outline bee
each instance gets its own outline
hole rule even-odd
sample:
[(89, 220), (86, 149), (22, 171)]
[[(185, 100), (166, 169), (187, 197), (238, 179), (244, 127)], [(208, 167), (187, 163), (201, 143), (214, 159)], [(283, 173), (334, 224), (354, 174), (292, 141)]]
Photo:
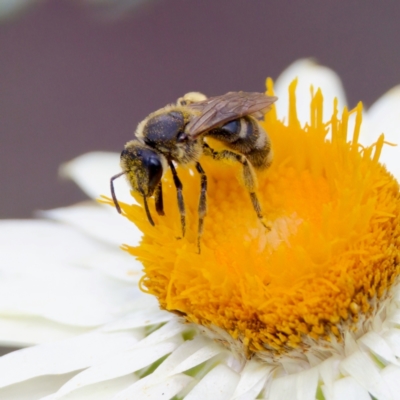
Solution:
[[(154, 196), (156, 213), (164, 215), (161, 177), (170, 167), (177, 193), (177, 199), (183, 238), (186, 229), (183, 187), (176, 170), (176, 165), (194, 165), (201, 178), (198, 212), (198, 249), (200, 253), (200, 241), (207, 209), (207, 177), (199, 161), (202, 155), (209, 156), (216, 160), (228, 160), (239, 163), (242, 167), (244, 185), (250, 196), (251, 202), (257, 216), (266, 228), (261, 207), (256, 192), (256, 178), (254, 170), (262, 170), (268, 168), (272, 161), (271, 143), (268, 134), (258, 122), (278, 98), (259, 93), (231, 92), (224, 95), (208, 98), (201, 93), (191, 92), (178, 99), (176, 104), (172, 104), (152, 113), (139, 124), (131, 141), (127, 142), (121, 154), (121, 172), (111, 178), (111, 193), (117, 212), (121, 211), (114, 189), (113, 180), (125, 174), (131, 187), (143, 197), (144, 207), (149, 223), (154, 226), (154, 222), (148, 207), (148, 198)], [(215, 151), (207, 142), (208, 136), (223, 143), (224, 151)]]

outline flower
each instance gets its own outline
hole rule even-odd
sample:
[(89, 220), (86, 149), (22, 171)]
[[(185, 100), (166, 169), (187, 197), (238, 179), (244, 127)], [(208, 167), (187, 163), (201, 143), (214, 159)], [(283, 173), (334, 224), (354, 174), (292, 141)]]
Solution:
[[(281, 106), (268, 114), (265, 122), (275, 147), (275, 164), (259, 178), (262, 203), (268, 216), (276, 213), (270, 234), (261, 230), (239, 185), (232, 183), (234, 210), (230, 210), (223, 185), (237, 180), (238, 170), (203, 163), (210, 179), (209, 208), (200, 257), (195, 252), (195, 211), (189, 211), (196, 200), (186, 193), (189, 226), (187, 238), (176, 242), (174, 233), (179, 231), (174, 193), (166, 189), (166, 224), (151, 229), (139, 206), (122, 205), (125, 211), (145, 233), (142, 246), (134, 249), (140, 237), (139, 231), (109, 208), (91, 202), (42, 214), (59, 222), (44, 221), (4, 222), (0, 225), (1, 243), (0, 337), (4, 343), (16, 345), (41, 344), (11, 353), (0, 359), (0, 397), (59, 398), (174, 398), (251, 399), (260, 397), (274, 399), (369, 399), (394, 399), (399, 389), (400, 292), (396, 285), (398, 241), (397, 236), (398, 184), (377, 161), (379, 151), (384, 162), (394, 158), (395, 148), (383, 145), (383, 139), (373, 127), (377, 117), (389, 122), (391, 109), (400, 98), (396, 89), (374, 104), (360, 128), (359, 113), (345, 114), (359, 133), (361, 143), (376, 143), (371, 147), (352, 146), (344, 140), (345, 127), (338, 112), (331, 129), (332, 142), (324, 142), (321, 93), (314, 89), (311, 137), (301, 128), (307, 119), (300, 106), (297, 124), (293, 106), (294, 86), (290, 90), (292, 103), (287, 117), (282, 105), (288, 83), (298, 74), (297, 104), (308, 103), (309, 83), (318, 81), (324, 95), (324, 116), (334, 113), (333, 96), (339, 111), (346, 102), (340, 83), (333, 72), (301, 59), (281, 75), (274, 86)], [(63, 169), (94, 197), (108, 192), (107, 178), (116, 172), (119, 157), (109, 154), (90, 154), (77, 159)], [(312, 301), (325, 311), (335, 309), (340, 314), (331, 318), (329, 331), (321, 330), (310, 312), (304, 328), (307, 337), (294, 334), (300, 329), (297, 305), (288, 303), (289, 292), (300, 288), (286, 285), (295, 275), (306, 272), (315, 273), (303, 279), (301, 289), (315, 295), (296, 299)], [(233, 303), (230, 309), (237, 319), (256, 308), (291, 310), (279, 314), (281, 329), (259, 338), (260, 327), (236, 324), (216, 307), (215, 294)], [(179, 316), (160, 310), (154, 298), (139, 291), (136, 286), (141, 278), (141, 265), (126, 253), (118, 250), (119, 243), (130, 243), (127, 249), (140, 257), (146, 270), (141, 286), (158, 295), (162, 307), (185, 313), (191, 324), (182, 324)], [(255, 245), (265, 250), (271, 245), (275, 255), (273, 279), (260, 269), (259, 260), (251, 250)], [(346, 325), (340, 301), (350, 300), (348, 307), (358, 317), (360, 308), (368, 318), (350, 318)], [(287, 136), (295, 123), (297, 131), (291, 142), (298, 150), (295, 155), (287, 153)], [(122, 181), (116, 189), (121, 203), (132, 203)], [(331, 273), (329, 281), (317, 271), (306, 270), (310, 262)], [(244, 219), (243, 225), (230, 226), (225, 220), (226, 215)], [(395, 142), (398, 123), (389, 127), (387, 140)], [(290, 252), (276, 251), (281, 243), (289, 242), (295, 240)], [(270, 285), (272, 290), (262, 305), (260, 289)], [(304, 270), (285, 270), (287, 257)], [(183, 181), (195, 194), (198, 181), (193, 178)], [(339, 207), (321, 206), (328, 196), (337, 196), (331, 201)], [(228, 236), (232, 244), (224, 253), (222, 240)], [(253, 239), (243, 244), (243, 228)], [(307, 232), (298, 233), (307, 216)], [(373, 276), (366, 289), (363, 275)], [(329, 301), (321, 301), (323, 292), (329, 292)], [(346, 268), (356, 259), (357, 270)], [(244, 268), (253, 267), (251, 280)], [(191, 277), (192, 295), (185, 277)], [(220, 183), (218, 192), (212, 186), (217, 179)], [(394, 166), (389, 170), (396, 175), (400, 170)], [(204, 330), (217, 341), (199, 333)], [(336, 293), (353, 295), (343, 299)], [(346, 293), (350, 282), (355, 290)], [(335, 265), (328, 264), (338, 254)], [(208, 284), (211, 290), (198, 290)], [(310, 192), (316, 201), (310, 204)], [(294, 262), (304, 257), (304, 264)]]

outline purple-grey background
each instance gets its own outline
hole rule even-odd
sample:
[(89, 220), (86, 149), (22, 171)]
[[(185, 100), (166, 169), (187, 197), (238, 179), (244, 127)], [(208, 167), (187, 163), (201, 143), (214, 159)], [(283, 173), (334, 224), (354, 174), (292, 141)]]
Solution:
[(383, 2), (359, 0), (309, 1), (283, 0), (260, 1), (228, 0), (160, 0), (151, 2), (117, 20), (100, 18), (94, 7), (83, 7), (79, 1), (55, 0), (40, 2), (19, 17), (0, 24), (0, 218), (30, 217), (35, 210), (67, 205), (86, 198), (74, 184), (60, 180), (57, 175), (59, 164), (88, 151), (97, 150), (120, 151), (124, 143), (130, 139), (136, 124), (150, 112), (174, 100), (185, 92), (196, 90), (215, 95), (234, 90), (263, 91), (266, 76), (277, 77), (281, 70), (299, 57), (312, 57), (337, 71), (343, 80), (351, 107), (361, 98), (368, 105), (393, 86), (400, 83), (400, 1)]

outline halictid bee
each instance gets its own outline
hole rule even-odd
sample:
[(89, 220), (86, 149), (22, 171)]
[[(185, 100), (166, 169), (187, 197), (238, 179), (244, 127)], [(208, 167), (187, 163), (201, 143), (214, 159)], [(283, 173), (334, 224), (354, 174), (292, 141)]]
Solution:
[[(259, 93), (231, 92), (224, 95), (208, 98), (201, 93), (191, 92), (178, 99), (176, 104), (169, 105), (151, 114), (139, 124), (134, 135), (134, 139), (128, 142), (121, 154), (121, 164), (122, 172), (111, 178), (111, 192), (117, 211), (122, 213), (114, 190), (113, 181), (122, 175), (126, 176), (133, 190), (138, 192), (143, 196), (145, 210), (150, 224), (154, 225), (148, 206), (147, 198), (154, 195), (156, 212), (164, 216), (161, 178), (167, 169), (171, 169), (176, 190), (183, 237), (185, 233), (185, 207), (182, 191), (183, 187), (174, 164), (194, 164), (201, 177), (201, 183), (199, 200), (198, 247), (200, 253), (200, 240), (207, 208), (206, 204), (207, 178), (199, 160), (203, 154), (217, 160), (231, 160), (242, 164), (245, 188), (249, 193), (254, 210), (264, 226), (263, 215), (256, 193), (256, 177), (254, 171), (268, 168), (272, 161), (272, 153), (270, 139), (265, 131), (258, 122), (278, 98)], [(211, 137), (223, 143), (226, 149), (217, 152), (207, 144), (207, 137)]]

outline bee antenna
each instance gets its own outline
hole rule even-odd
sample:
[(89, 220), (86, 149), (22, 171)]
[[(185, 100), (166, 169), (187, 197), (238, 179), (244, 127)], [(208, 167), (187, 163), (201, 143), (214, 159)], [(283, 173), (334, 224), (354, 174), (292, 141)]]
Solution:
[(144, 201), (144, 203), (146, 214), (151, 225), (154, 226), (155, 226), (155, 224), (152, 218), (149, 210), (146, 196), (143, 195)]
[(120, 213), (121, 215), (121, 209), (116, 196), (114, 188), (114, 183), (113, 181), (124, 174), (126, 172), (122, 172), (118, 174), (111, 177), (110, 181), (110, 185), (112, 198), (114, 202), (116, 208), (119, 214)]

